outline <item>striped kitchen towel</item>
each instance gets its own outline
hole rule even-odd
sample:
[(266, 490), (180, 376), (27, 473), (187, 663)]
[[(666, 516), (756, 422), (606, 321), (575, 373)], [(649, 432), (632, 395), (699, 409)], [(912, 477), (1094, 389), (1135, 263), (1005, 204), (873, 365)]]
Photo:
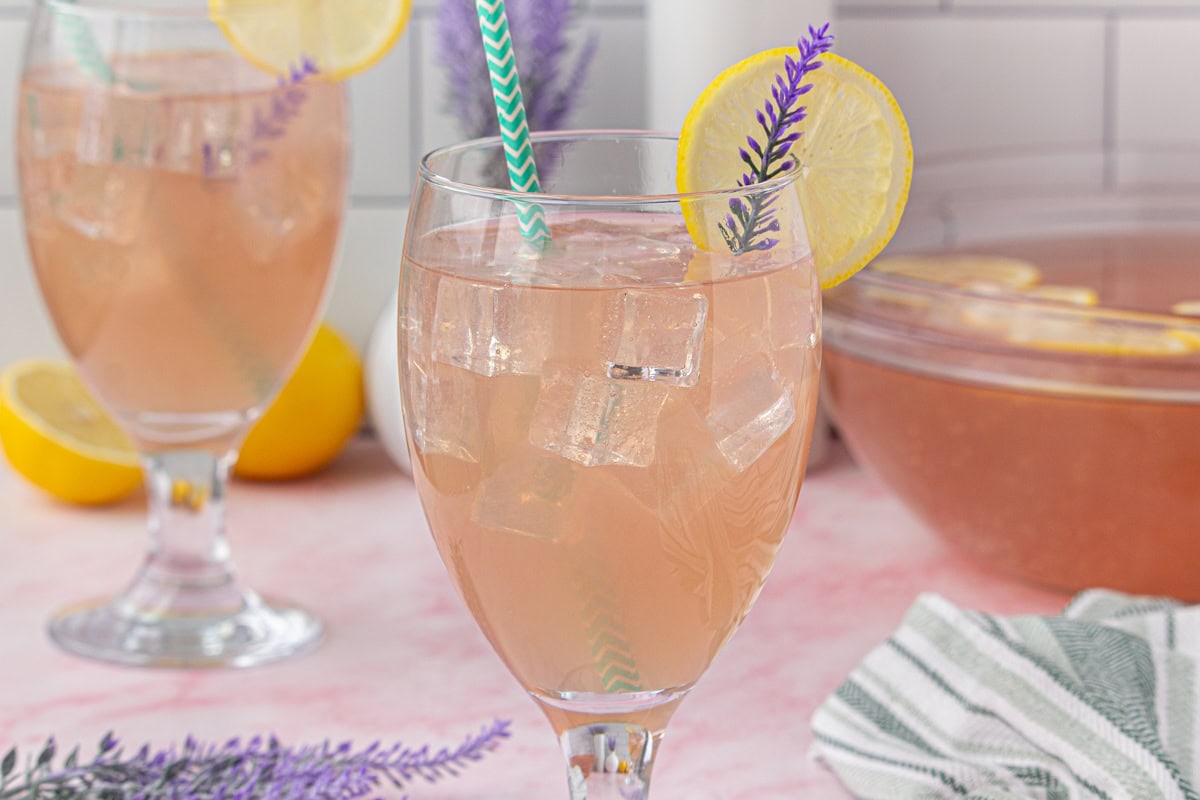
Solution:
[(1171, 601), (1092, 590), (1075, 597), (1059, 617), (1035, 616), (999, 617), (960, 609), (936, 594), (919, 597), (896, 633), (867, 657), (813, 716), (814, 755), (830, 767), (855, 797), (885, 800), (965, 798), (969, 800), (1088, 799), (1141, 800), (1197, 798), (1200, 774), (1200, 606), (1184, 606)]

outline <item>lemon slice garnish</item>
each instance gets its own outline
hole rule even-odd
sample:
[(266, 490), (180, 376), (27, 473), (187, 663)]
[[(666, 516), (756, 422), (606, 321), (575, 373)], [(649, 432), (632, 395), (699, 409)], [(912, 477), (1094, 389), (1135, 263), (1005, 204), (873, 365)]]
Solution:
[(285, 74), (306, 57), (316, 62), (324, 76), (334, 79), (341, 79), (366, 69), (382, 59), (406, 28), (411, 14), (411, 0), (209, 0), (210, 15), (239, 53), (253, 63), (272, 72)]
[(112, 502), (131, 494), (141, 485), (142, 475), (137, 455), (125, 434), (87, 390), (70, 365), (60, 362), (31, 360), (16, 363), (0, 374), (0, 444), (13, 469), (34, 484), (64, 501), (88, 505)]
[[(821, 55), (822, 67), (804, 78), (814, 87), (803, 99), (808, 115), (798, 128), (804, 133), (790, 152), (797, 157), (803, 177), (796, 184), (822, 286), (828, 289), (858, 271), (880, 252), (895, 232), (906, 202), (912, 173), (912, 148), (908, 128), (897, 102), (881, 81), (849, 60), (829, 53)], [(679, 191), (689, 193), (735, 187), (746, 166), (737, 155), (748, 134), (762, 140), (755, 119), (789, 53), (795, 55), (795, 48), (777, 48), (758, 53), (723, 71), (701, 94), (686, 117), (679, 141), (676, 178)], [(716, 226), (701, 218), (701, 204), (684, 204), (683, 212), (691, 234), (700, 248), (714, 251), (726, 246), (722, 240), (712, 241)]]

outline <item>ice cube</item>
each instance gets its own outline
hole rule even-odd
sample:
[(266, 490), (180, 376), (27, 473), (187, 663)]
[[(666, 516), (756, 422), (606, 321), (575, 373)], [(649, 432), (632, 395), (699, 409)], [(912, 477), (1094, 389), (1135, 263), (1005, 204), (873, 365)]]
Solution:
[(525, 536), (544, 541), (555, 541), (574, 530), (568, 519), (570, 494), (574, 479), (574, 465), (537, 450), (523, 453), (502, 463), (480, 486), (472, 512), (472, 520), (485, 527)]
[(399, 343), (404, 344), (404, 357), (427, 363), (430, 359), (430, 331), (434, 315), (438, 278), (437, 274), (409, 264), (402, 270), (400, 295), (396, 299), (399, 308), (398, 323)]
[(555, 226), (553, 245), (545, 255), (541, 269), (559, 264), (569, 265), (573, 271), (582, 271), (586, 274), (599, 274), (624, 283), (677, 283), (682, 277), (693, 247), (685, 226), (677, 222), (641, 223), (636, 226), (589, 218), (585, 218)]
[(131, 166), (89, 163), (75, 163), (68, 168), (69, 172), (58, 196), (58, 215), (69, 225), (88, 238), (119, 244), (132, 244), (143, 229), (150, 184), (150, 173), (146, 170)]
[(611, 380), (601, 375), (595, 375), (573, 366), (560, 364), (550, 367), (543, 378), (530, 428), (530, 444), (586, 466), (619, 465), (646, 467), (654, 461), (657, 420), (667, 398), (668, 388), (650, 383)]
[(707, 416), (707, 426), (723, 456), (739, 473), (748, 468), (764, 454), (796, 421), (796, 411), (791, 391), (779, 378), (772, 362), (765, 354), (755, 354), (737, 361), (728, 368), (715, 372), (710, 410)]
[(534, 289), (508, 286), (504, 287), (453, 279), (444, 279), (439, 282), (432, 334), (432, 356), (434, 360), (487, 376), (506, 374), (525, 375), (538, 374), (551, 349), (553, 321), (550, 307), (538, 308)]
[(821, 303), (820, 288), (815, 280), (807, 280), (810, 274), (808, 270), (797, 269), (777, 273), (766, 284), (768, 296), (767, 307), (767, 322), (771, 347), (775, 350), (797, 347), (809, 349), (817, 347), (820, 338), (819, 325)]
[(296, 155), (277, 153), (263, 164), (258, 174), (247, 172), (244, 167), (239, 167), (239, 177), (233, 185), (233, 201), (238, 209), (237, 230), (251, 256), (259, 263), (274, 264), (285, 250), (308, 237), (314, 236), (318, 228), (334, 218), (336, 209), (322, 181), (312, 176), (313, 168)]
[(618, 293), (616, 320), (610, 334), (608, 368), (608, 378), (625, 381), (653, 381), (688, 387), (694, 386), (699, 378), (702, 346), (708, 309), (707, 299), (700, 293), (626, 290)]
[(423, 454), (445, 455), (477, 464), (482, 445), (482, 434), (474, 381), (449, 374), (440, 373), (435, 367), (427, 371), (419, 362), (413, 361), (408, 366), (411, 424), (415, 443)]

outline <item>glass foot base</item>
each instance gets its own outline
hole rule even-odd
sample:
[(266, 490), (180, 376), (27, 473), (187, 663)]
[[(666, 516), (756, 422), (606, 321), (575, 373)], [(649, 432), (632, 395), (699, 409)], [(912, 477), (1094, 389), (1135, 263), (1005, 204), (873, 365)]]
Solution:
[(135, 611), (132, 605), (121, 600), (101, 600), (64, 609), (51, 620), (48, 627), (49, 636), (62, 648), (74, 654), (95, 660), (123, 665), (186, 668), (255, 666), (298, 654), (313, 648), (323, 635), (323, 623), (305, 610), (291, 606), (266, 603), (253, 592), (242, 592), (240, 605), (223, 614), (151, 614)]

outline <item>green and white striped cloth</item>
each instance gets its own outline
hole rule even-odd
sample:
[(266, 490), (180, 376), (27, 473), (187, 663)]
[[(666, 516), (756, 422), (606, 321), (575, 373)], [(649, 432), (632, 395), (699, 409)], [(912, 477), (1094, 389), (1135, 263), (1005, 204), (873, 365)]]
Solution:
[(920, 596), (893, 637), (874, 650), (813, 716), (814, 755), (830, 767), (855, 797), (888, 800), (963, 798), (970, 800), (1088, 799), (1139, 800), (1196, 798), (1200, 777), (1200, 606), (1183, 606), (1171, 601), (1092, 590), (1075, 597), (1059, 617), (1035, 616), (1001, 617), (963, 610), (937, 595)]

